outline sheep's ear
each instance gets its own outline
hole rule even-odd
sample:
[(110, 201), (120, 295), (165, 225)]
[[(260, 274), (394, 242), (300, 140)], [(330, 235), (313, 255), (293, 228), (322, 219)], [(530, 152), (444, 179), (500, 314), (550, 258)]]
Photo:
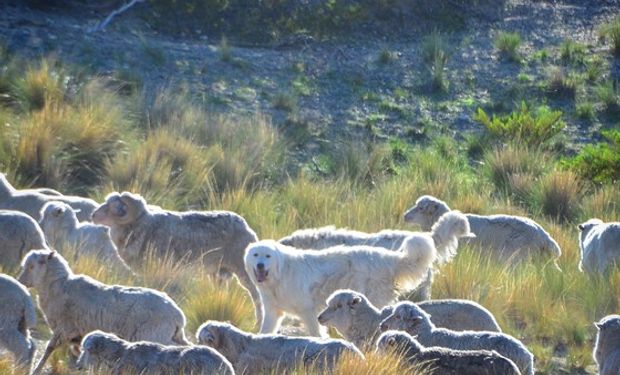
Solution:
[(583, 223), (578, 225), (579, 230), (583, 231), (585, 227), (584, 227)]
[(54, 251), (53, 249), (47, 257), (47, 260), (50, 260), (55, 257), (56, 253), (55, 249)]
[(388, 345), (391, 346), (395, 346), (396, 344), (396, 339), (393, 337), (388, 337), (387, 342)]
[(598, 322), (595, 322), (594, 324), (597, 329), (600, 330), (602, 329), (603, 326), (604, 325)]
[(359, 296), (354, 296), (352, 300), (349, 302), (349, 306), (353, 306), (359, 304), (361, 301), (361, 297)]

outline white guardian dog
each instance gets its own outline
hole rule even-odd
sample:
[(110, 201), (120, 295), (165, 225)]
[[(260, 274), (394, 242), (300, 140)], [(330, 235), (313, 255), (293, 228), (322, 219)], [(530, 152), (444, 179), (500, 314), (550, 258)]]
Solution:
[(469, 232), (469, 226), (465, 217), (460, 212), (454, 212), (438, 222), (431, 232), (413, 234), (404, 240), (399, 250), (395, 251), (382, 248), (365, 246), (347, 247), (337, 247), (321, 250), (299, 250), (271, 240), (260, 241), (249, 245), (246, 250), (244, 260), (246, 270), (259, 291), (263, 309), (263, 318), (259, 333), (274, 333), (279, 327), (285, 313), (292, 313), (302, 319), (310, 336), (320, 336), (322, 332), (317, 317), (327, 297), (337, 289), (352, 289), (364, 294), (372, 304), (380, 308), (394, 302), (400, 294), (413, 290), (426, 276), (428, 270), (436, 259), (437, 253), (433, 239), (433, 233), (457, 238)]

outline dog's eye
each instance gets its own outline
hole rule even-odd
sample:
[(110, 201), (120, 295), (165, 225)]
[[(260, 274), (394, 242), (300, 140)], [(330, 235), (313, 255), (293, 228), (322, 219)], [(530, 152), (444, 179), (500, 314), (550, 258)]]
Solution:
[(266, 258), (270, 258), (271, 256), (270, 255), (266, 255)]

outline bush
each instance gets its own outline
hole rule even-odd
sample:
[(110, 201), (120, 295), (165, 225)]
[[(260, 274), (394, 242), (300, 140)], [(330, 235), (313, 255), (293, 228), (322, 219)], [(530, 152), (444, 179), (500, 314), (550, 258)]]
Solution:
[(527, 145), (534, 146), (542, 145), (547, 143), (560, 133), (564, 129), (566, 125), (562, 119), (562, 111), (554, 111), (545, 106), (540, 106), (533, 111), (528, 106), (524, 101), (519, 108), (519, 109), (506, 116), (494, 116), (490, 118), (483, 109), (479, 108), (474, 119), (484, 125), (487, 131), (491, 137), (504, 141), (515, 141), (522, 142)]
[(620, 95), (618, 91), (618, 81), (609, 81), (599, 85), (595, 88), (595, 92), (598, 98), (601, 102), (605, 110), (610, 113), (615, 113), (620, 111)]
[(585, 58), (586, 53), (586, 49), (585, 45), (575, 42), (571, 40), (564, 40), (560, 46), (560, 57), (563, 61), (565, 63), (574, 65), (583, 63)]
[(532, 192), (531, 197), (528, 201), (535, 205), (533, 208), (539, 208), (544, 215), (561, 222), (572, 222), (578, 217), (584, 184), (579, 177), (573, 171), (555, 171), (544, 176), (534, 188)]
[(620, 56), (620, 15), (615, 18), (609, 23), (603, 26), (601, 32), (601, 36), (610, 41), (612, 51), (616, 56)]
[(574, 170), (585, 179), (600, 183), (615, 182), (620, 179), (620, 131), (614, 130), (602, 131), (602, 134), (606, 141), (595, 144), (586, 145), (575, 157), (566, 161), (570, 168)]
[(513, 33), (501, 31), (496, 37), (495, 40), (495, 48), (499, 51), (502, 56), (510, 61), (518, 63), (521, 61), (521, 56), (519, 50), (521, 43), (521, 37), (517, 32)]
[(423, 61), (430, 75), (429, 84), (432, 91), (446, 92), (448, 88), (448, 81), (446, 78), (446, 66), (448, 62), (449, 56), (447, 43), (441, 33), (435, 30), (430, 35), (425, 37), (422, 42), (422, 53)]

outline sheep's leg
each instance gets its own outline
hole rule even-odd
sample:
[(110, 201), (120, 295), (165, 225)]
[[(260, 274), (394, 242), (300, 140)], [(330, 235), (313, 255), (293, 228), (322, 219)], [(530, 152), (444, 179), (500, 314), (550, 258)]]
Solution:
[(31, 375), (35, 375), (41, 372), (47, 360), (51, 355), (55, 349), (61, 345), (61, 340), (60, 335), (54, 334), (48, 342), (44, 353)]
[(310, 336), (321, 337), (326, 337), (322, 331), (315, 313), (314, 314), (314, 309), (311, 307), (303, 310), (305, 311), (299, 316), (303, 321), (307, 331)]
[(0, 343), (12, 353), (15, 358), (16, 364), (20, 367), (30, 369), (32, 358), (34, 351), (34, 347), (32, 344), (32, 340), (30, 340), (20, 332), (16, 330), (12, 332), (4, 331), (0, 332)]

